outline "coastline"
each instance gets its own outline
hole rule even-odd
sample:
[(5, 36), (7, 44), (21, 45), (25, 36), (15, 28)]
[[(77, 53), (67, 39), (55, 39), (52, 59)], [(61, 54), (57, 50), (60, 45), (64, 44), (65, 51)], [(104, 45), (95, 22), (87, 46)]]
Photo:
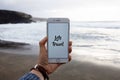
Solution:
[(3, 40), (0, 39), (0, 48), (14, 48), (12, 49), (17, 48), (25, 48), (23, 46), (29, 45), (31, 44), (19, 42), (15, 42), (11, 41)]
[(24, 55), (37, 55), (39, 51), (39, 45), (33, 45), (28, 43), (20, 42), (8, 41), (4, 40), (0, 40), (0, 52), (3, 53), (13, 54)]
[[(91, 62), (76, 61), (74, 58), (70, 63), (65, 64), (59, 68), (54, 73), (50, 75), (50, 79), (53, 80), (75, 80), (73, 79), (82, 80), (119, 80), (120, 78), (119, 73), (120, 75), (120, 69), (114, 67), (99, 65), (95, 64)], [(22, 76), (26, 73), (30, 71), (28, 70), (35, 65), (37, 61), (37, 55), (32, 55), (14, 54), (2, 52), (0, 52), (0, 65), (1, 63), (0, 68), (1, 68), (0, 71), (0, 80), (7, 80), (11, 79), (12, 80), (16, 80)]]

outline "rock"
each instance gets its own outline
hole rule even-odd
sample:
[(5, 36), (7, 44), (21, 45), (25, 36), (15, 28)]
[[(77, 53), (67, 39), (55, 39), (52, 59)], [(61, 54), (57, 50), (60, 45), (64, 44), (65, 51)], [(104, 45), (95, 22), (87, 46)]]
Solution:
[(30, 23), (34, 21), (31, 20), (32, 16), (28, 14), (20, 12), (7, 10), (0, 10), (0, 24), (14, 23)]
[(0, 48), (19, 48), (27, 45), (31, 45), (27, 43), (16, 42), (10, 41), (0, 40)]

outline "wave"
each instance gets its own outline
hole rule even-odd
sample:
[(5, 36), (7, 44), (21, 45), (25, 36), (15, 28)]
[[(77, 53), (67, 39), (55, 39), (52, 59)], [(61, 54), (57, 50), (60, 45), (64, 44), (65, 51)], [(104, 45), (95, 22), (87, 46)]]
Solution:
[(109, 22), (110, 21), (106, 22), (99, 21), (97, 22), (73, 22), (71, 25), (75, 27), (87, 28), (85, 27), (90, 28), (98, 28), (111, 29), (120, 29), (120, 22), (116, 21), (117, 22), (113, 21)]
[(85, 40), (99, 40), (112, 41), (118, 41), (114, 39), (108, 35), (99, 34), (95, 33), (97, 34), (89, 33), (79, 33), (81, 34), (77, 33), (79, 34), (75, 33), (71, 33), (71, 38), (74, 40), (82, 40), (80, 39)]

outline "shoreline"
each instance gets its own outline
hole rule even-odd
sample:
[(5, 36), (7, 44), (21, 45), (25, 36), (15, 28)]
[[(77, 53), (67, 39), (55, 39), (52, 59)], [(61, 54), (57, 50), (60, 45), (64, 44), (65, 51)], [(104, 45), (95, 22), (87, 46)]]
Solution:
[[(11, 40), (10, 42), (6, 42), (5, 40), (4, 44), (9, 44), (10, 43), (10, 46), (7, 46), (7, 47), (0, 47), (0, 52), (2, 52), (2, 53), (8, 53), (8, 54), (18, 54), (18, 55), (38, 55), (39, 52), (39, 46), (38, 45), (27, 44), (27, 43), (12, 42), (16, 44), (12, 44)], [(12, 45), (11, 45), (12, 44)], [(21, 44), (22, 44), (22, 45)], [(5, 45), (4, 46), (5, 46)]]
[(31, 44), (20, 42), (16, 42), (12, 41), (2, 40), (0, 38), (0, 48), (24, 48), (24, 46), (29, 45)]
[[(71, 62), (64, 65), (59, 68), (54, 73), (50, 75), (50, 79), (53, 80), (75, 80), (73, 79), (82, 80), (119, 80), (120, 78), (119, 73), (120, 75), (120, 69), (114, 67), (108, 66), (98, 65), (91, 62), (77, 61), (73, 59)], [(37, 55), (31, 55), (17, 54), (13, 54), (2, 52), (0, 52), (0, 65), (1, 63), (0, 68), (1, 68), (0, 71), (0, 80), (7, 80), (11, 79), (12, 80), (16, 80), (20, 77), (22, 76), (29, 71), (29, 69), (35, 65), (37, 61)]]

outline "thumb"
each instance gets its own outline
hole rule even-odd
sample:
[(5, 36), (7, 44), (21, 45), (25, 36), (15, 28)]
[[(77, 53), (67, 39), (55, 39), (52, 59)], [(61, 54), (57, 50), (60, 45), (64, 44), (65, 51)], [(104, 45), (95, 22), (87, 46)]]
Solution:
[(48, 39), (47, 36), (45, 37), (39, 42), (39, 46), (41, 47), (45, 47), (45, 45)]
[(45, 45), (48, 39), (49, 38), (45, 37), (39, 42), (39, 44), (40, 50), (39, 48), (40, 52), (39, 55), (42, 56), (40, 55), (45, 55), (43, 56), (48, 55), (46, 53), (46, 49)]

